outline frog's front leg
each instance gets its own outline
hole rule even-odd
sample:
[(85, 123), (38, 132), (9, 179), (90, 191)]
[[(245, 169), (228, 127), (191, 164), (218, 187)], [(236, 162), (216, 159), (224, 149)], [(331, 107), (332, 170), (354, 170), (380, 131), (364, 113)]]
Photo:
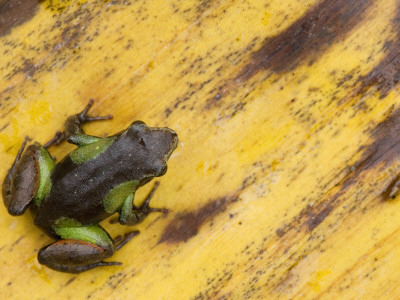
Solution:
[(154, 185), (151, 191), (150, 191), (142, 205), (138, 207), (133, 204), (134, 193), (126, 198), (120, 210), (119, 221), (122, 225), (133, 225), (137, 224), (141, 222), (152, 212), (157, 212), (168, 213), (168, 209), (157, 208), (153, 208), (149, 207), (149, 203), (160, 183), (157, 181)]
[(55, 270), (64, 272), (75, 273), (79, 273), (97, 267), (104, 266), (121, 265), (121, 262), (105, 262), (103, 260), (113, 255), (114, 251), (119, 249), (129, 241), (138, 232), (132, 232), (128, 234), (122, 239), (116, 240), (117, 244), (114, 244), (114, 242), (103, 228), (97, 225), (92, 226), (60, 227), (54, 228), (55, 232), (61, 239), (49, 245), (44, 247), (39, 251), (38, 258), (39, 262)]
[(67, 138), (68, 142), (75, 144), (79, 146), (90, 144), (94, 142), (98, 141), (102, 138), (94, 136), (87, 135), (82, 128), (83, 124), (88, 122), (100, 120), (107, 120), (112, 119), (112, 115), (102, 116), (95, 116), (97, 117), (87, 115), (88, 111), (93, 104), (93, 99), (90, 100), (86, 107), (79, 113), (68, 117), (64, 124), (65, 128), (65, 132), (57, 131), (54, 137), (47, 142), (43, 147), (47, 148), (53, 145), (58, 145)]
[(112, 115), (102, 116), (97, 116), (95, 117), (87, 115), (88, 111), (93, 104), (93, 99), (90, 99), (88, 104), (83, 111), (77, 114), (71, 116), (66, 120), (65, 125), (65, 136), (68, 142), (75, 144), (79, 146), (90, 144), (98, 141), (102, 138), (99, 137), (88, 135), (83, 131), (82, 126), (85, 123), (93, 121), (102, 120), (108, 120), (112, 118)]

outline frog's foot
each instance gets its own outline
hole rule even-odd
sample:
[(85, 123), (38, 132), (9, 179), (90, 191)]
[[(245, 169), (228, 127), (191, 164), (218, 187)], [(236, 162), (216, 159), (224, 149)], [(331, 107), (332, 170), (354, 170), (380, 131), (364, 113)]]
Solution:
[(112, 119), (113, 115), (101, 116), (87, 116), (88, 111), (93, 104), (93, 99), (90, 99), (88, 105), (84, 108), (82, 112), (71, 116), (66, 120), (65, 125), (65, 135), (68, 142), (81, 146), (95, 142), (101, 139), (100, 137), (90, 136), (92, 135), (86, 135), (82, 127), (83, 124), (88, 122), (100, 120), (107, 120)]
[(92, 269), (96, 267), (105, 266), (121, 265), (121, 262), (105, 262), (102, 260), (113, 255), (113, 249), (105, 249), (99, 246), (86, 241), (70, 239), (65, 240), (60, 240), (43, 248), (39, 251), (38, 258), (39, 262), (47, 266), (52, 269), (59, 271), (71, 273), (78, 273)]
[(134, 207), (133, 211), (135, 212), (135, 211), (139, 212), (144, 213), (147, 215), (152, 212), (157, 212), (168, 213), (168, 209), (160, 208), (153, 208), (149, 207), (150, 200), (151, 200), (154, 195), (155, 191), (156, 191), (160, 184), (160, 182), (158, 181), (156, 181), (151, 191), (150, 191), (142, 205), (139, 207)]
[(113, 240), (114, 246), (115, 244), (115, 249), (118, 250), (122, 248), (125, 244), (129, 242), (132, 238), (140, 233), (139, 231), (132, 231), (127, 233), (122, 237), (123, 236), (118, 236)]
[[(152, 212), (157, 212), (168, 213), (168, 210), (163, 208), (153, 208), (149, 207), (149, 203), (160, 183), (156, 182), (154, 186), (146, 198), (142, 205), (138, 207), (133, 205), (132, 202), (133, 196), (126, 198), (125, 202), (121, 211), (120, 212), (119, 220), (120, 224), (125, 225), (129, 225), (129, 226), (137, 224), (141, 222)], [(114, 219), (110, 222), (114, 223)]]
[(64, 133), (60, 131), (57, 131), (54, 137), (47, 142), (44, 146), (46, 149), (52, 145), (58, 145), (63, 141), (67, 138), (66, 137)]
[(93, 105), (94, 101), (93, 99), (90, 99), (89, 102), (82, 112), (81, 112), (76, 115), (81, 123), (100, 120), (108, 120), (113, 118), (113, 116), (111, 114), (106, 116), (88, 116), (87, 114), (91, 106)]

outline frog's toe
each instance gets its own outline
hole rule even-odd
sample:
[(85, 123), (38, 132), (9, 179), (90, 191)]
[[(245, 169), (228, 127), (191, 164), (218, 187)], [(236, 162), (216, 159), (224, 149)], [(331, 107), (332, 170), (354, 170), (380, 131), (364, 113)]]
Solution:
[(83, 110), (83, 111), (77, 114), (78, 118), (80, 121), (82, 123), (99, 120), (108, 120), (113, 118), (113, 116), (112, 115), (100, 116), (88, 116), (87, 114), (91, 106), (93, 105), (94, 101), (93, 99), (90, 99), (89, 103), (87, 105)]
[(118, 236), (117, 238), (113, 240), (113, 242), (115, 245), (115, 249), (118, 250), (121, 248), (132, 239), (132, 238), (140, 233), (140, 232), (136, 230), (127, 233), (122, 237), (123, 236)]

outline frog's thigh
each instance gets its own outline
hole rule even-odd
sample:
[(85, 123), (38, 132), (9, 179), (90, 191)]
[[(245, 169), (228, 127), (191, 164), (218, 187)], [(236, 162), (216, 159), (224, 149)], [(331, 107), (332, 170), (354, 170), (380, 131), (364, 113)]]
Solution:
[(36, 143), (28, 147), (26, 151), (22, 154), (26, 142), (24, 142), (20, 149), (12, 167), (8, 173), (2, 187), (3, 197), (6, 207), (11, 215), (22, 215), (35, 197), (40, 198), (43, 192), (47, 178), (51, 170), (54, 166), (54, 162), (51, 158), (50, 154), (43, 147)]
[(103, 262), (103, 259), (110, 257), (114, 252), (113, 242), (107, 233), (99, 226), (87, 226), (83, 227), (70, 227), (56, 228), (55, 231), (62, 239), (43, 248), (39, 251), (38, 258), (39, 262), (55, 270), (73, 273), (77, 273), (91, 269), (100, 266), (113, 265), (120, 264), (115, 262)]

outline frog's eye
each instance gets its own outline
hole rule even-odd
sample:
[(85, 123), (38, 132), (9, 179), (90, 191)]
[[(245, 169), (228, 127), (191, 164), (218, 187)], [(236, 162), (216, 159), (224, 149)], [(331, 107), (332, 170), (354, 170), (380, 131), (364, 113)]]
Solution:
[(140, 138), (139, 144), (145, 147), (146, 147), (146, 145), (143, 138)]
[(160, 176), (164, 175), (165, 174), (167, 170), (167, 166), (165, 165), (161, 171), (159, 175)]

